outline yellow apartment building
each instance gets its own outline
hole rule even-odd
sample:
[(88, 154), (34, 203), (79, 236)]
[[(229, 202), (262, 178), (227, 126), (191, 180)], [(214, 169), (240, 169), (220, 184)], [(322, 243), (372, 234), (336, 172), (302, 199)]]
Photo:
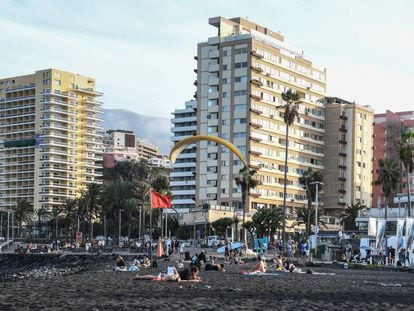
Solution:
[(99, 125), (102, 103), (96, 99), (104, 94), (97, 91), (95, 79), (56, 69), (46, 69), (27, 75), (0, 79), (0, 208), (5, 209), (14, 207), (19, 199), (25, 199), (32, 203), (35, 209), (45, 208), (50, 210), (64, 204), (67, 199), (77, 197), (78, 191), (90, 183), (101, 183), (102, 153), (102, 130)]

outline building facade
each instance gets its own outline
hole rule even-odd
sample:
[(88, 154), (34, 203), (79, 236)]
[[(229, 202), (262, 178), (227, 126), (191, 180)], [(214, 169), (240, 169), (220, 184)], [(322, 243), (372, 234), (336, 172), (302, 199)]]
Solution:
[[(414, 111), (394, 112), (388, 110), (384, 113), (380, 114), (375, 114), (374, 141), (374, 165), (373, 169), (374, 177), (373, 175), (374, 181), (378, 179), (377, 171), (378, 167), (378, 161), (381, 159), (388, 158), (392, 159), (399, 164), (402, 173), (401, 178), (401, 182), (397, 190), (393, 192), (390, 196), (388, 204), (390, 206), (399, 207), (408, 207), (408, 194), (407, 181), (408, 175), (402, 163), (400, 163), (398, 150), (396, 142), (403, 131), (410, 130), (414, 132)], [(373, 184), (372, 188), (373, 194), (373, 204), (377, 207), (381, 207), (386, 204), (383, 192), (382, 191), (382, 186)], [(410, 180), (411, 197), (414, 195), (414, 177), (411, 173)]]
[[(175, 163), (171, 165), (172, 170), (170, 174), (170, 181), (172, 200), (172, 204), (175, 209), (183, 211), (186, 210), (194, 210), (195, 206), (196, 180), (195, 176), (196, 168), (196, 144), (188, 145), (177, 158)], [(173, 125), (172, 130), (172, 142), (175, 143), (189, 136), (196, 135), (196, 129), (197, 116), (196, 101), (192, 100), (185, 103), (185, 109), (176, 109), (173, 114), (171, 121)]]
[[(218, 35), (198, 44), (196, 92), (197, 104), (197, 134), (218, 136), (234, 144), (244, 155), (250, 167), (257, 170), (257, 178), (262, 182), (256, 189), (252, 190), (248, 200), (249, 211), (264, 206), (283, 207), (283, 198), (285, 143), (285, 125), (283, 119), (283, 110), (277, 108), (284, 104), (280, 95), (289, 89), (294, 90), (301, 98), (299, 117), (289, 129), (289, 153), (287, 183), (287, 211), (288, 219), (295, 219), (295, 209), (306, 205), (305, 192), (299, 182), (299, 178), (310, 166), (315, 170), (323, 170), (325, 150), (324, 142), (325, 124), (323, 104), (318, 101), (325, 96), (326, 84), (326, 70), (315, 66), (301, 51), (286, 44), (283, 35), (243, 18), (226, 19), (222, 17), (209, 18), (209, 24), (218, 29)], [(211, 142), (201, 142), (197, 144), (196, 197), (196, 205), (202, 205), (205, 201), (211, 205), (241, 208), (241, 191), (233, 181), (242, 167), (242, 162), (226, 149)]]
[(358, 202), (368, 207), (372, 207), (372, 181), (373, 159), (373, 129), (374, 114), (373, 109), (367, 106), (358, 105), (336, 97), (327, 97), (322, 100), (325, 106), (325, 164), (323, 178), (325, 184), (323, 192), (325, 215), (337, 223), (346, 206)]
[(33, 204), (35, 209), (44, 208), (49, 210), (64, 205), (66, 199), (75, 198), (80, 190), (89, 183), (101, 183), (102, 153), (102, 133), (99, 125), (102, 103), (96, 99), (104, 94), (96, 90), (95, 79), (55, 69), (45, 69), (29, 75), (0, 79), (0, 208), (14, 207), (19, 199), (25, 199)]

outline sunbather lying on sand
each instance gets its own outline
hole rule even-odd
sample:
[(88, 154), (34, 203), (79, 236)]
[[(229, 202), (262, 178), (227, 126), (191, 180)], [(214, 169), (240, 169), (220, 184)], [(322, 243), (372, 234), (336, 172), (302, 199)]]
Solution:
[(206, 263), (205, 267), (205, 271), (219, 271), (223, 272), (225, 271), (224, 266), (224, 264), (222, 263), (220, 264)]
[(200, 282), (201, 280), (197, 273), (199, 273), (198, 268), (194, 267), (191, 268), (191, 271), (187, 269), (181, 272), (177, 272), (179, 271), (174, 267), (169, 267), (169, 269), (167, 269), (169, 273), (163, 274), (165, 273), (161, 273), (158, 275), (138, 275), (134, 277), (134, 279), (141, 280), (163, 281), (188, 282)]

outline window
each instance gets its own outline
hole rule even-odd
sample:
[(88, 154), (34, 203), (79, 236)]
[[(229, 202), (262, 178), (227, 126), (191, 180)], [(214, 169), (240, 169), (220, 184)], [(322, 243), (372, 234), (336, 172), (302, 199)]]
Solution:
[(235, 79), (234, 79), (236, 83), (239, 82), (247, 82), (247, 77), (245, 76), (238, 76), (240, 77), (235, 77)]
[(210, 119), (208, 120), (213, 119), (217, 119), (218, 117), (218, 113), (210, 113), (207, 115), (207, 119)]
[(225, 50), (224, 49), (223, 54), (224, 57), (229, 55), (228, 51), (229, 52), (230, 51)]
[(238, 48), (234, 50), (234, 51), (236, 55), (240, 54), (244, 54), (247, 53), (247, 47), (243, 48)]
[(237, 69), (242, 68), (246, 68), (247, 66), (247, 62), (238, 62), (240, 63), (235, 63), (235, 68)]
[(227, 133), (221, 133), (221, 135), (220, 135), (222, 139), (228, 139), (229, 138), (229, 134)]
[(246, 118), (236, 118), (235, 120), (234, 118), (234, 123), (235, 125), (240, 124), (245, 124), (246, 122)]
[(214, 159), (212, 160), (217, 159), (217, 153), (208, 153), (208, 159)]
[(222, 106), (222, 112), (229, 112), (230, 110), (230, 106), (228, 105), (224, 105), (226, 106)]
[(209, 127), (208, 128), (208, 133), (217, 133), (218, 129), (218, 127), (216, 126), (211, 126)]
[(238, 90), (240, 91), (235, 91), (234, 94), (234, 96), (245, 96), (247, 92), (246, 90)]
[(224, 98), (228, 97), (228, 93), (227, 92), (223, 92), (222, 95), (223, 99)]
[(222, 80), (222, 84), (228, 84), (229, 80), (228, 78), (223, 78)]
[(226, 189), (224, 188), (222, 188), (221, 191), (221, 193), (225, 194), (226, 193)]
[(211, 166), (207, 167), (207, 172), (212, 173), (217, 173), (217, 166)]
[(212, 186), (217, 186), (217, 180), (207, 180), (207, 185)]
[(245, 138), (246, 136), (246, 132), (235, 132), (234, 134), (234, 138)]
[(222, 162), (221, 160), (221, 167), (226, 167), (227, 165), (227, 161), (223, 160)]
[(228, 69), (228, 65), (223, 65), (223, 70), (227, 70)]
[(208, 107), (216, 106), (217, 104), (217, 100), (215, 99), (211, 100), (209, 100), (208, 103)]
[(233, 160), (233, 165), (236, 166), (241, 165), (242, 164), (240, 160)]
[(234, 111), (245, 111), (246, 109), (246, 104), (236, 104), (238, 105), (234, 105)]
[(226, 120), (222, 120), (222, 125), (224, 126), (229, 125), (229, 120), (225, 119)]

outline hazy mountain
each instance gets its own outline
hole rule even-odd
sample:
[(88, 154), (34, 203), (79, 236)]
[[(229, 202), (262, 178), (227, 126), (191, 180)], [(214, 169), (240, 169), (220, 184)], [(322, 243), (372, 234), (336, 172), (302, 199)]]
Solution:
[(103, 126), (105, 131), (109, 129), (116, 129), (131, 130), (135, 133), (137, 137), (158, 147), (162, 154), (168, 155), (170, 150), (171, 144), (170, 138), (171, 134), (170, 130), (171, 126), (170, 119), (161, 117), (154, 117), (141, 115), (124, 109), (103, 109)]

